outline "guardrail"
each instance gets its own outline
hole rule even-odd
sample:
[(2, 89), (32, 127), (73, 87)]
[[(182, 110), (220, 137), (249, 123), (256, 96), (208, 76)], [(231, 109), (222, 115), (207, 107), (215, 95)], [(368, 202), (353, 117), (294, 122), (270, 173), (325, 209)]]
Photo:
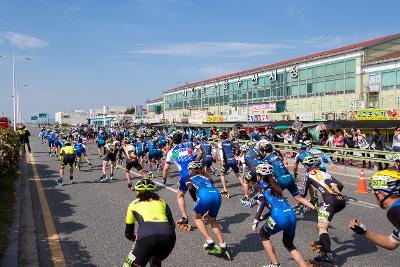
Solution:
[[(377, 163), (394, 163), (393, 159), (394, 155), (400, 154), (397, 152), (381, 150), (367, 149), (351, 148), (339, 147), (321, 146), (313, 145), (312, 147), (320, 150), (326, 154), (332, 157), (336, 157), (346, 159), (360, 161), (367, 161)], [(271, 142), (277, 149), (281, 151), (295, 154), (299, 153), (298, 148), (298, 144), (287, 143), (275, 142)], [(249, 142), (251, 140), (237, 140), (242, 144)], [(217, 144), (216, 140), (212, 140), (211, 143)], [(378, 158), (379, 155), (386, 157), (384, 158)], [(361, 156), (364, 154), (366, 156)]]

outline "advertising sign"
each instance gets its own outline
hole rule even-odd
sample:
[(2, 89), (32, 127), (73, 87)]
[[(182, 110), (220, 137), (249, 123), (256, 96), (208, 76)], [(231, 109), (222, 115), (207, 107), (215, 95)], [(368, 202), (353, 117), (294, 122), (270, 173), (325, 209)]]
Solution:
[(223, 116), (208, 116), (207, 118), (207, 122), (223, 122), (224, 120)]
[(400, 109), (370, 109), (366, 110), (362, 110), (354, 111), (351, 114), (351, 118), (354, 120), (400, 120)]
[(250, 106), (250, 112), (255, 113), (261, 113), (267, 111), (276, 111), (276, 103), (269, 103), (267, 104), (259, 104)]
[(192, 110), (191, 113), (191, 117), (193, 118), (200, 119), (204, 119), (202, 118), (206, 119), (207, 115), (207, 111), (200, 111)]
[(271, 119), (268, 114), (252, 114), (254, 115), (249, 114), (248, 117), (248, 122), (269, 122)]
[(299, 121), (314, 121), (314, 113), (312, 112), (299, 112), (301, 113), (296, 113), (296, 117), (299, 117)]

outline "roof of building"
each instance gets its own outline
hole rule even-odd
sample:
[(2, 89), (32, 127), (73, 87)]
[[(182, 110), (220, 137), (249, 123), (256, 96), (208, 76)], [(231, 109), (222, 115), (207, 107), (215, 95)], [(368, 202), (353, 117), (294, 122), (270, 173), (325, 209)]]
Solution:
[(161, 102), (165, 99), (163, 97), (159, 97), (159, 98), (147, 100), (146, 103), (147, 104), (155, 103), (160, 102)]
[(223, 80), (244, 75), (253, 74), (262, 71), (273, 69), (291, 64), (308, 61), (329, 56), (336, 54), (341, 54), (346, 53), (352, 51), (357, 51), (392, 39), (400, 37), (400, 33), (395, 34), (381, 37), (358, 43), (345, 46), (338, 48), (325, 51), (305, 56), (287, 60), (263, 66), (239, 72), (229, 74), (213, 78), (192, 83), (178, 87), (170, 89), (164, 91), (164, 93), (169, 93), (181, 90), (185, 88), (192, 87), (204, 84)]
[(399, 51), (395, 51), (388, 54), (384, 55), (383, 56), (372, 59), (366, 63), (368, 65), (376, 63), (376, 62), (389, 61), (400, 58), (400, 49)]

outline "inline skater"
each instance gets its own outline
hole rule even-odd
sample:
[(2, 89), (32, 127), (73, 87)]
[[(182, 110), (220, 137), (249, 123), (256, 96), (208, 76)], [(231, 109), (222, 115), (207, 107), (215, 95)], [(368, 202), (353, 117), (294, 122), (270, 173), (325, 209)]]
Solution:
[(40, 139), (42, 144), (44, 144), (46, 141), (46, 130), (44, 126), (40, 131), (39, 136)]
[(167, 178), (170, 165), (174, 163), (178, 169), (180, 174), (179, 185), (177, 192), (178, 205), (181, 213), (182, 217), (176, 224), (180, 227), (186, 227), (188, 224), (188, 219), (186, 211), (185, 194), (188, 189), (186, 185), (186, 181), (189, 174), (188, 168), (188, 164), (193, 161), (195, 157), (192, 150), (183, 144), (182, 143), (182, 133), (176, 131), (171, 138), (173, 144), (173, 148), (168, 152), (164, 166), (163, 173), (163, 183), (165, 186)]
[(219, 157), (222, 165), (221, 172), (221, 182), (223, 187), (223, 191), (221, 191), (221, 195), (224, 197), (229, 198), (229, 195), (226, 184), (226, 179), (225, 177), (230, 168), (231, 169), (232, 169), (235, 175), (243, 186), (243, 180), (239, 175), (239, 171), (238, 162), (235, 158), (235, 155), (234, 148), (231, 141), (229, 140), (228, 139), (228, 133), (225, 131), (220, 134), (221, 141), (222, 140), (218, 145)]
[(136, 147), (131, 144), (130, 140), (125, 140), (125, 144), (123, 147), (123, 153), (125, 156), (125, 170), (126, 178), (128, 182), (128, 188), (131, 189), (132, 187), (132, 179), (130, 173), (130, 172), (133, 166), (138, 171), (141, 176), (146, 177), (148, 176), (147, 172), (145, 171), (139, 162), (139, 159), (135, 153), (135, 148)]
[(253, 147), (250, 151), (246, 145), (242, 145), (240, 149), (241, 150), (240, 159), (243, 165), (243, 167), (246, 166), (245, 170), (249, 170), (243, 175), (243, 183), (244, 197), (240, 200), (241, 205), (249, 207), (253, 206), (255, 203), (255, 199), (250, 199), (249, 195), (253, 193), (255, 185), (257, 181), (256, 167), (263, 162), (262, 161), (257, 152)]
[[(256, 170), (257, 176), (257, 180), (262, 187), (258, 197), (259, 204), (252, 227), (253, 231), (255, 232), (260, 221), (260, 220), (265, 218), (267, 222), (262, 227), (259, 232), (262, 239), (263, 246), (271, 261), (269, 265), (263, 267), (275, 267), (280, 266), (272, 243), (269, 237), (283, 230), (283, 236), (282, 241), (284, 246), (290, 253), (299, 266), (305, 267), (307, 265), (300, 252), (296, 248), (293, 243), (295, 235), (297, 219), (294, 212), (290, 205), (286, 202), (279, 185), (277, 184), (273, 174), (273, 167), (268, 164), (264, 163), (257, 166)], [(266, 206), (270, 211), (265, 215), (261, 215)]]
[(83, 155), (85, 159), (89, 166), (89, 167), (93, 168), (93, 166), (90, 162), (86, 154), (86, 146), (83, 144), (82, 139), (83, 138), (79, 137), (77, 142), (74, 143), (74, 147), (76, 151), (76, 156), (75, 167), (79, 169), (77, 170), (80, 170), (80, 164), (82, 156)]
[(267, 163), (271, 165), (274, 170), (274, 175), (278, 184), (283, 190), (287, 189), (297, 202), (301, 203), (312, 209), (316, 207), (308, 200), (301, 196), (300, 195), (298, 188), (292, 176), (285, 166), (283, 161), (282, 156), (279, 151), (275, 151), (271, 143), (265, 143), (259, 148), (263, 154), (264, 158), (263, 163)]
[[(193, 218), (198, 229), (205, 238), (205, 242), (203, 246), (204, 251), (209, 254), (216, 254), (225, 256), (229, 261), (231, 258), (226, 246), (221, 229), (216, 221), (217, 216), (221, 205), (221, 196), (219, 192), (215, 187), (212, 182), (208, 177), (202, 166), (202, 163), (198, 161), (193, 161), (189, 163), (188, 168), (190, 176), (186, 179), (186, 185), (192, 198), (195, 202), (193, 213)], [(219, 242), (219, 246), (218, 247), (210, 236), (202, 219), (205, 214), (207, 216), (207, 220), (211, 227)]]
[(208, 142), (207, 137), (203, 136), (202, 136), (199, 144), (197, 147), (197, 149), (201, 151), (201, 160), (202, 166), (207, 174), (208, 174), (211, 170), (213, 174), (216, 175), (215, 171), (212, 167), (212, 162), (213, 164), (214, 159), (212, 155), (215, 150), (212, 145)]
[[(155, 184), (150, 178), (144, 178), (137, 182), (134, 188), (138, 193), (136, 200), (130, 203), (127, 210), (126, 219), (125, 237), (129, 240), (133, 242), (133, 248), (124, 262), (124, 267), (145, 267), (150, 262), (151, 267), (160, 267), (163, 260), (167, 258), (174, 248), (176, 240), (175, 227), (171, 211), (167, 203), (159, 197), (159, 195), (153, 191), (157, 188)], [(135, 235), (135, 223), (138, 223), (138, 229)]]
[(352, 230), (356, 233), (363, 236), (373, 242), (377, 245), (388, 250), (394, 250), (398, 248), (400, 244), (400, 172), (392, 170), (385, 170), (377, 172), (373, 175), (369, 182), (377, 201), (382, 209), (387, 209), (387, 218), (395, 228), (391, 235), (387, 236), (367, 229), (359, 220), (353, 218), (350, 222), (349, 227)]
[(48, 147), (49, 147), (48, 149), (48, 153), (51, 158), (52, 156), (52, 154), (55, 148), (54, 142), (55, 144), (56, 137), (55, 133), (51, 130), (48, 130), (46, 137), (47, 137)]
[(102, 158), (105, 153), (105, 148), (107, 137), (107, 133), (102, 129), (101, 128), (97, 137), (97, 144), (99, 156), (99, 158)]
[(138, 137), (139, 140), (136, 143), (136, 154), (139, 160), (139, 163), (142, 164), (143, 164), (143, 160), (145, 155), (145, 146), (144, 137), (141, 133)]
[(60, 177), (57, 181), (56, 185), (59, 186), (63, 186), (63, 179), (65, 166), (68, 165), (70, 166), (70, 181), (72, 184), (73, 180), (73, 176), (74, 170), (73, 165), (76, 159), (76, 151), (74, 147), (72, 145), (70, 141), (65, 141), (64, 144), (65, 146), (61, 148), (60, 153), (60, 159), (61, 163), (60, 170)]
[(159, 145), (158, 141), (153, 139), (153, 135), (149, 135), (148, 140), (146, 144), (148, 152), (148, 166), (150, 171), (152, 171), (153, 163), (153, 161), (156, 165), (156, 169), (158, 170), (163, 167), (163, 164), (161, 162), (162, 155), (162, 151)]
[(310, 246), (312, 251), (322, 254), (314, 258), (315, 261), (332, 263), (336, 261), (336, 256), (334, 256), (331, 250), (331, 244), (328, 232), (328, 228), (333, 216), (345, 208), (346, 203), (341, 191), (343, 186), (339, 187), (331, 175), (325, 172), (318, 170), (319, 159), (315, 157), (312, 157), (313, 161), (312, 163), (313, 167), (308, 170), (307, 174), (303, 179), (303, 188), (301, 191), (301, 196), (306, 197), (309, 187), (311, 186), (321, 194), (323, 202), (319, 205), (317, 215), (318, 213), (318, 222), (319, 240), (316, 241)]
[[(105, 149), (106, 153), (103, 159), (102, 166), (102, 175), (99, 179), (98, 182), (103, 183), (109, 181), (107, 180), (113, 180), (115, 165), (116, 167), (116, 162), (117, 154), (118, 152), (113, 144), (108, 144), (106, 148)], [(107, 163), (110, 162), (110, 179), (107, 176)]]

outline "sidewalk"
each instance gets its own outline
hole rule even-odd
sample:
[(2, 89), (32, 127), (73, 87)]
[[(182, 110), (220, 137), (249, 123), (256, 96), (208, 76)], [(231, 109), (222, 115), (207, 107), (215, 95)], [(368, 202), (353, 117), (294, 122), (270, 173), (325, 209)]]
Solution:
[(13, 221), (9, 231), (9, 238), (10, 242), (2, 260), (1, 265), (3, 267), (18, 266), (39, 266), (38, 257), (38, 253), (36, 243), (36, 238), (35, 223), (33, 213), (32, 201), (29, 183), (28, 170), (28, 165), (24, 156), (20, 162), (20, 169), (17, 173), (16, 185), (15, 185), (17, 197), (13, 205), (13, 209), (14, 213), (13, 217)]

